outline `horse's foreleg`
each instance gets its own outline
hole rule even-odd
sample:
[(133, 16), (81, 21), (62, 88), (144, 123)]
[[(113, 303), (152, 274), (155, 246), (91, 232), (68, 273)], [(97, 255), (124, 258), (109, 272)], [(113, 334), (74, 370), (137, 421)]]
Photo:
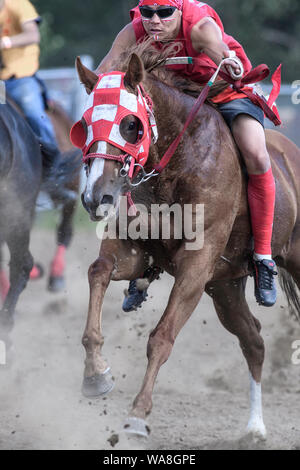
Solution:
[(130, 416), (126, 422), (124, 427), (126, 431), (147, 436), (147, 427), (145, 421), (146, 416), (150, 413), (152, 406), (152, 394), (156, 378), (160, 368), (167, 360), (172, 350), (176, 337), (196, 307), (202, 295), (206, 283), (211, 275), (212, 267), (205, 259), (213, 259), (208, 249), (207, 254), (200, 257), (195, 255), (193, 259), (186, 260), (182, 265), (178, 267), (178, 273), (175, 277), (175, 283), (172, 290), (167, 307), (160, 321), (154, 330), (150, 335), (147, 348), (148, 365), (142, 387), (134, 401), (132, 410)]
[(264, 342), (260, 334), (261, 327), (259, 322), (250, 312), (245, 296), (245, 290), (247, 278), (242, 278), (237, 280), (210, 283), (207, 287), (207, 292), (213, 299), (215, 308), (222, 324), (229, 332), (238, 337), (242, 351), (247, 361), (250, 373), (250, 387), (251, 409), (250, 419), (248, 424), (247, 431), (252, 434), (261, 438), (265, 438), (266, 434), (266, 429), (263, 420), (261, 394), (261, 384), (262, 370), (264, 359)]
[(82, 391), (85, 396), (98, 396), (109, 392), (113, 387), (113, 382), (111, 378), (108, 365), (101, 355), (101, 351), (104, 341), (101, 329), (101, 323), (102, 307), (105, 293), (111, 279), (116, 280), (134, 279), (144, 269), (144, 260), (143, 253), (136, 249), (134, 257), (131, 254), (132, 247), (130, 242), (122, 242), (118, 240), (103, 240), (98, 259), (90, 266), (88, 275), (90, 290), (90, 296), (87, 322), (82, 341), (86, 351), (86, 357), (83, 386)]
[(89, 267), (88, 277), (90, 289), (90, 298), (88, 310), (88, 316), (86, 328), (82, 339), (82, 343), (86, 351), (86, 355), (84, 377), (82, 391), (85, 396), (98, 396), (109, 392), (113, 387), (113, 383), (109, 372), (109, 368), (105, 361), (101, 355), (101, 351), (104, 341), (101, 329), (101, 320), (103, 299), (111, 278), (114, 267), (114, 260), (113, 256), (101, 256)]
[(55, 254), (51, 264), (50, 274), (48, 284), (48, 289), (52, 292), (58, 292), (64, 289), (65, 285), (65, 264), (66, 266), (65, 258), (66, 250), (70, 244), (73, 234), (73, 220), (76, 207), (76, 201), (70, 201), (63, 206), (60, 223), (57, 230), (57, 246)]

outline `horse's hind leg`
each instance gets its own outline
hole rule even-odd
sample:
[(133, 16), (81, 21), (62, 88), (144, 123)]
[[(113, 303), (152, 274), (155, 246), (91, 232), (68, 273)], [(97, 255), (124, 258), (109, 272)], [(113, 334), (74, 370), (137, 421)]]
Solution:
[(286, 257), (284, 266), (289, 273), (291, 274), (299, 289), (300, 289), (300, 222), (294, 232), (293, 238), (289, 252)]
[(110, 369), (100, 353), (104, 343), (101, 326), (102, 308), (104, 296), (111, 279), (116, 280), (129, 280), (137, 278), (144, 270), (144, 253), (135, 246), (135, 254), (132, 255), (132, 245), (129, 241), (111, 240), (102, 240), (100, 254), (96, 261), (90, 266), (88, 275), (90, 290), (90, 296), (87, 322), (82, 341), (86, 351), (86, 355), (83, 386), (82, 391), (85, 396), (94, 397), (108, 393), (112, 389), (114, 384), (110, 374)]
[(16, 230), (14, 233), (10, 235), (9, 239), (7, 242), (10, 253), (10, 287), (1, 312), (0, 315), (0, 319), (1, 325), (7, 333), (12, 329), (14, 322), (13, 316), (18, 299), (21, 293), (24, 289), (28, 281), (31, 270), (33, 266), (33, 259), (29, 251), (29, 230), (20, 231)]
[(50, 274), (48, 282), (48, 290), (52, 292), (59, 292), (65, 288), (65, 256), (66, 250), (69, 246), (73, 235), (73, 220), (76, 207), (76, 201), (69, 201), (64, 205), (62, 209), (61, 220), (58, 227), (57, 232), (57, 246), (55, 254), (51, 264)]
[(221, 281), (210, 283), (206, 288), (207, 293), (213, 298), (215, 308), (222, 324), (229, 332), (238, 337), (242, 351), (247, 361), (250, 373), (250, 380), (251, 412), (247, 430), (250, 433), (261, 438), (265, 438), (266, 432), (262, 414), (261, 391), (261, 384), (262, 370), (264, 359), (264, 343), (260, 333), (261, 327), (259, 322), (250, 312), (245, 296), (245, 290), (247, 278), (236, 279), (238, 280), (226, 281)]
[(288, 301), (290, 313), (294, 316), (300, 320), (300, 300), (299, 296), (300, 286), (300, 227), (298, 224), (297, 230), (294, 232), (292, 242), (289, 250), (284, 257), (280, 257), (276, 260), (279, 266), (285, 269), (280, 271), (280, 282), (282, 289), (286, 295)]

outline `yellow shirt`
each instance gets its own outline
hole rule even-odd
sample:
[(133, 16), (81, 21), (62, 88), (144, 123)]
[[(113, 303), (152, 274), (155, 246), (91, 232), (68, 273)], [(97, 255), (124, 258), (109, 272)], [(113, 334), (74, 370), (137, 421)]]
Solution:
[[(39, 47), (36, 43), (31, 45), (15, 48), (0, 50), (2, 57), (2, 61), (4, 65), (4, 69), (0, 70), (0, 79), (5, 80), (13, 76), (20, 78), (33, 75), (39, 69)], [(39, 16), (33, 5), (27, 0), (5, 0), (3, 8), (0, 11), (0, 33), (1, 37), (6, 36), (13, 36), (22, 33), (22, 24), (30, 21), (39, 20)]]

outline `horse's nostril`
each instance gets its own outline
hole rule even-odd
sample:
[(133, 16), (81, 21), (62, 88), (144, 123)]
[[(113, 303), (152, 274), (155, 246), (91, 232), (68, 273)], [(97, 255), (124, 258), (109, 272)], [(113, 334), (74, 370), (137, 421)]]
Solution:
[(104, 195), (101, 201), (101, 206), (102, 204), (109, 205), (113, 205), (113, 200), (114, 202), (113, 196), (109, 195)]

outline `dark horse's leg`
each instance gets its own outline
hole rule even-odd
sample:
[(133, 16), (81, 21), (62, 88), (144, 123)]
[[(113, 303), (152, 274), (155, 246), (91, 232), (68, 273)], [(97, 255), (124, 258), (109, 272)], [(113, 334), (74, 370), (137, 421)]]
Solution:
[(1, 299), (3, 303), (4, 302), (8, 292), (9, 288), (9, 282), (5, 271), (3, 268), (3, 260), (2, 255), (3, 257), (2, 249), (2, 245), (0, 242), (0, 301)]
[(65, 288), (65, 254), (66, 250), (69, 246), (73, 235), (73, 220), (77, 202), (75, 201), (69, 201), (65, 203), (62, 209), (61, 219), (57, 231), (57, 248), (53, 259), (51, 263), (51, 267), (49, 279), (48, 284), (48, 289), (52, 292), (59, 292)]
[(104, 240), (102, 243), (99, 256), (95, 262), (89, 268), (88, 276), (90, 289), (90, 296), (87, 322), (82, 341), (86, 351), (84, 378), (82, 390), (84, 395), (89, 397), (102, 395), (109, 392), (113, 387), (113, 382), (110, 373), (110, 369), (101, 354), (104, 341), (101, 327), (102, 307), (105, 293), (111, 280), (129, 280), (134, 279), (142, 273), (145, 267), (144, 252), (134, 245), (134, 256), (132, 253), (133, 246), (130, 241), (110, 240)]
[(33, 259), (29, 251), (29, 229), (25, 228), (21, 230), (17, 228), (10, 236), (7, 242), (10, 253), (10, 287), (1, 312), (0, 313), (1, 330), (4, 329), (4, 333), (8, 332), (12, 329), (14, 322), (13, 316), (18, 299), (21, 293), (24, 289), (28, 281), (33, 264)]
[(245, 296), (245, 290), (247, 277), (239, 279), (213, 282), (208, 284), (206, 288), (207, 293), (213, 298), (215, 308), (220, 320), (223, 325), (229, 332), (238, 337), (240, 346), (248, 364), (250, 375), (251, 414), (247, 429), (248, 432), (260, 438), (265, 438), (266, 434), (266, 430), (263, 422), (261, 396), (261, 384), (262, 370), (264, 359), (264, 343), (260, 333), (261, 327), (259, 322), (250, 312)]

